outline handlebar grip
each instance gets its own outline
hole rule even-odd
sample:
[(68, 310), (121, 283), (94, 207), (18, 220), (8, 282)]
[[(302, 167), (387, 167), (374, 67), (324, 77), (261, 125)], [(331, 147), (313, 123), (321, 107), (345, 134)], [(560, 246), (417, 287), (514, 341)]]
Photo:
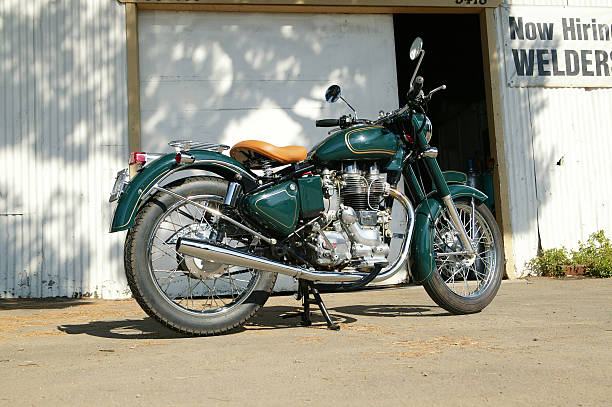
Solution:
[(322, 119), (316, 121), (316, 127), (332, 127), (339, 126), (340, 124), (340, 120), (338, 119)]
[(424, 81), (423, 77), (419, 76), (417, 76), (414, 81), (410, 90), (407, 95), (409, 99), (414, 99), (418, 96), (421, 91), (423, 87)]

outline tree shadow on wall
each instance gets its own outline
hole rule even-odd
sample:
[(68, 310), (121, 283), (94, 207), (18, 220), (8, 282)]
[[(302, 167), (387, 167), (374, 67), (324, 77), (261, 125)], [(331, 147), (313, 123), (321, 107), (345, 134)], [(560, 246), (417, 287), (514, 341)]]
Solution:
[(0, 110), (3, 135), (0, 156), (9, 168), (20, 169), (0, 172), (0, 243), (3, 255), (0, 261), (0, 297), (78, 296), (101, 294), (103, 279), (94, 280), (105, 268), (119, 265), (117, 253), (110, 261), (107, 254), (118, 237), (105, 234), (110, 216), (106, 197), (100, 194), (99, 183), (111, 186), (114, 174), (122, 164), (127, 154), (125, 47), (125, 14), (123, 5), (113, 1), (76, 0), (68, 2), (11, 2), (0, 6), (0, 75), (3, 100)]

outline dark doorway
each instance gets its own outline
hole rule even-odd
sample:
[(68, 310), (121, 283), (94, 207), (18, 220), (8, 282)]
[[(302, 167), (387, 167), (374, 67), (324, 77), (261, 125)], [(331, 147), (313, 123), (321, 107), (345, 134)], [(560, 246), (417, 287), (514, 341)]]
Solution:
[(433, 125), (433, 135), (431, 144), (439, 149), (438, 160), (443, 171), (450, 170), (462, 171), (468, 174), (468, 183), (486, 193), (489, 197), (488, 204), (492, 210), (493, 200), (492, 161), (490, 152), (480, 28), (479, 15), (397, 14), (394, 18), (395, 41), (399, 99), (401, 107), (406, 103), (406, 94), (410, 87), (410, 80), (417, 63), (409, 59), (409, 49), (413, 39), (418, 36), (423, 39), (423, 48), (426, 53), (418, 74), (425, 79), (424, 92), (426, 92), (445, 83), (447, 89), (436, 94), (428, 105), (428, 114)]

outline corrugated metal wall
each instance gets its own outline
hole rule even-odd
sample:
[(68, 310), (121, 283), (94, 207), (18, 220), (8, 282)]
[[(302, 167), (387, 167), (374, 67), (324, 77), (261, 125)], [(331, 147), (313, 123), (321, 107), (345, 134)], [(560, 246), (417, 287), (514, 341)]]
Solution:
[[(609, 236), (612, 231), (612, 218), (610, 210), (612, 191), (609, 175), (612, 171), (612, 117), (612, 88), (514, 88), (507, 86), (505, 69), (502, 65), (501, 73), (504, 138), (509, 186), (511, 216), (515, 261), (519, 272), (524, 271), (523, 265), (537, 254), (539, 245), (544, 249), (563, 246), (575, 248), (579, 240), (586, 240), (590, 234), (600, 229), (605, 229)], [(504, 41), (501, 24), (502, 9), (497, 9), (498, 52), (502, 55)], [(540, 5), (549, 3), (538, 1), (530, 3)], [(577, 5), (581, 2), (569, 1), (570, 5)], [(607, 2), (611, 8), (612, 2)]]
[(122, 270), (122, 234), (107, 234), (110, 215), (107, 199), (115, 174), (125, 163), (127, 155), (127, 109), (124, 5), (108, 0), (2, 0), (0, 7), (0, 297), (96, 296), (123, 297), (128, 295)]

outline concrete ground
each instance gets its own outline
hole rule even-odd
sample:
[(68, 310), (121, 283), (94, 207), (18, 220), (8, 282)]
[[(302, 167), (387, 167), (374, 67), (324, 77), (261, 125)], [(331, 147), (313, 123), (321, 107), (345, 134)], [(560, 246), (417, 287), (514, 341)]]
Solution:
[(245, 406), (332, 405), (337, 406), (422, 405), (603, 406), (612, 404), (612, 279), (535, 279), (530, 281), (504, 282), (494, 302), (480, 314), (453, 317), (435, 305), (420, 286), (323, 295), (333, 317), (343, 325), (339, 332), (328, 331), (317, 312), (313, 328), (298, 327), (297, 320), (281, 319), (278, 315), (295, 310), (298, 303), (290, 296), (273, 296), (260, 314), (240, 332), (219, 337), (186, 338), (165, 329), (144, 315), (134, 301), (72, 300), (0, 300), (0, 405), (85, 405), (96, 406), (119, 405), (241, 405)]

